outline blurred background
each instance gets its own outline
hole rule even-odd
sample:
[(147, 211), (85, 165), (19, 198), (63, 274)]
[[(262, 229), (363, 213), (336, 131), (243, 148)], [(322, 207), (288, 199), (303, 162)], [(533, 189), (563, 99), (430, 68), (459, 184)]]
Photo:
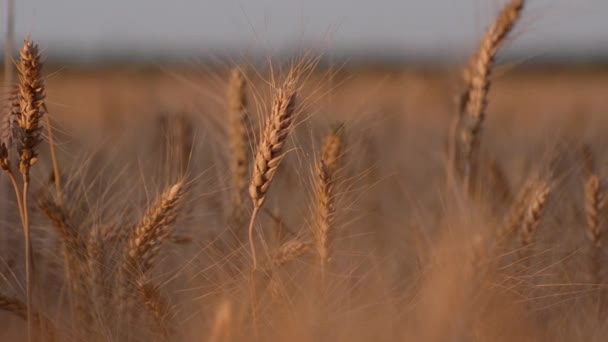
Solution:
[[(306, 49), (313, 49), (331, 57), (365, 60), (396, 61), (452, 62), (456, 57), (458, 64), (474, 49), (477, 41), (505, 1), (499, 0), (301, 0), (112, 0), (101, 1), (84, 0), (16, 0), (16, 37), (19, 43), (25, 34), (31, 34), (41, 45), (48, 58), (85, 62), (102, 62), (109, 59), (148, 61), (189, 57), (211, 58), (223, 55), (241, 55), (260, 56), (289, 54)], [(525, 15), (504, 55), (534, 61), (558, 60), (562, 62), (601, 60), (608, 56), (608, 0), (530, 0)], [(1, 25), (3, 45), (6, 31), (7, 0), (1, 0)]]
[[(394, 114), (424, 113), (436, 120), (424, 120), (427, 131), (441, 131), (453, 114), (454, 96), (459, 90), (462, 68), (506, 0), (115, 0), (15, 0), (13, 59), (28, 33), (39, 46), (46, 61), (44, 71), (49, 104), (64, 132), (78, 132), (86, 142), (96, 135), (106, 139), (108, 131), (130, 134), (128, 120), (137, 123), (144, 116), (186, 112), (203, 119), (206, 127), (222, 127), (229, 68), (239, 66), (248, 74), (251, 88), (256, 90), (252, 103), (268, 103), (264, 96), (270, 72), (268, 57), (275, 70), (305, 53), (322, 58), (314, 75), (307, 80), (307, 89), (311, 90), (310, 117), (324, 125), (334, 121), (357, 120), (367, 115), (375, 120)], [(513, 113), (538, 120), (541, 126), (576, 113), (579, 119), (586, 113), (605, 115), (608, 66), (608, 0), (527, 0), (523, 15), (498, 55), (489, 110), (492, 114), (487, 130), (517, 121)], [(0, 0), (0, 48), (6, 41), (10, 0)], [(514, 97), (522, 106), (515, 108)], [(264, 117), (264, 109), (255, 116)]]

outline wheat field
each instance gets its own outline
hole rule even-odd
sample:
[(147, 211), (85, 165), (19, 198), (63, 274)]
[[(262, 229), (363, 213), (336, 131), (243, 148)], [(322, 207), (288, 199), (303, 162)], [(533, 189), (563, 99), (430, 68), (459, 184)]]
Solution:
[(286, 62), (255, 63), (245, 60), (210, 66), (122, 66), (81, 69), (46, 64), (34, 37), (27, 37), (3, 73), (0, 163), (0, 341), (603, 341), (608, 328), (604, 232), (607, 222), (605, 132), (608, 123), (608, 72), (601, 67), (524, 66), (495, 62), (524, 9), (524, 0), (511, 0), (499, 13), (464, 66), (432, 67), (396, 66), (383, 68), (324, 65), (319, 56), (305, 54)]

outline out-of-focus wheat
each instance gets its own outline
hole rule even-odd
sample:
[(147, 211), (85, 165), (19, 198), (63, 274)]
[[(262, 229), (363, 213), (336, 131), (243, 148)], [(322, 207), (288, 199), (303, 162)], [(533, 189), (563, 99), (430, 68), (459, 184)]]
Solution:
[(502, 10), (495, 21), (487, 31), (478, 49), (471, 59), (469, 64), (464, 73), (465, 90), (461, 97), (459, 118), (453, 130), (454, 135), (450, 152), (450, 161), (455, 168), (455, 174), (462, 179), (467, 191), (472, 191), (473, 178), (476, 171), (480, 136), (481, 131), (486, 112), (487, 98), (491, 83), (491, 75), (497, 53), (508, 35), (513, 29), (521, 14), (524, 7), (525, 0), (511, 0)]

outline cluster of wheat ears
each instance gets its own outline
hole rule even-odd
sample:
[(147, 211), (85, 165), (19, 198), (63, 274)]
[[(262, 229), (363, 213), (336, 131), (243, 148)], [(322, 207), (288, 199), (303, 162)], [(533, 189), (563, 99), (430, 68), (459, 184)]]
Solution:
[[(312, 199), (306, 229), (287, 234), (281, 217), (264, 206), (289, 149), (285, 147), (301, 119), (300, 85), (314, 63), (301, 63), (291, 67), (280, 82), (273, 79), (271, 103), (258, 138), (254, 139), (250, 125), (248, 77), (244, 69), (234, 68), (229, 77), (226, 102), (229, 139), (230, 207), (225, 216), (221, 241), (210, 242), (222, 257), (211, 266), (198, 269), (210, 283), (221, 282), (223, 294), (207, 291), (219, 298), (213, 307), (204, 309), (202, 328), (190, 319), (192, 302), (180, 305), (165, 291), (157, 273), (165, 250), (170, 244), (185, 245), (192, 243), (192, 237), (178, 234), (175, 227), (185, 213), (193, 211), (195, 177), (189, 172), (193, 137), (185, 118), (164, 124), (178, 127), (177, 141), (171, 141), (168, 153), (174, 156), (178, 177), (150, 202), (137, 219), (100, 218), (85, 228), (78, 216), (79, 204), (63, 181), (68, 176), (58, 160), (53, 138), (52, 115), (47, 108), (41, 56), (37, 47), (28, 37), (21, 49), (17, 65), (18, 80), (9, 90), (3, 114), (0, 142), (0, 166), (6, 179), (12, 186), (23, 233), (24, 263), (14, 262), (11, 267), (24, 266), (26, 296), (8, 295), (9, 276), (0, 277), (0, 308), (26, 322), (12, 325), (30, 340), (110, 341), (195, 339), (213, 341), (254, 340), (368, 340), (374, 337), (389, 340), (534, 340), (555, 338), (551, 331), (570, 319), (561, 311), (550, 324), (542, 320), (544, 312), (526, 300), (550, 295), (529, 284), (545, 269), (534, 264), (535, 241), (549, 201), (560, 183), (556, 158), (550, 158), (524, 184), (514, 197), (501, 166), (482, 152), (481, 139), (495, 57), (522, 14), (525, 0), (510, 0), (487, 31), (463, 73), (462, 84), (448, 142), (444, 198), (461, 214), (451, 224), (474, 225), (472, 211), (485, 211), (488, 190), (504, 211), (490, 209), (492, 228), (479, 233), (470, 231), (464, 239), (451, 235), (446, 243), (439, 241), (424, 266), (418, 259), (419, 279), (409, 276), (387, 295), (379, 276), (335, 280), (338, 268), (336, 244), (348, 225), (337, 223), (342, 196), (351, 192), (359, 180), (348, 171), (347, 124), (336, 124), (321, 142), (310, 174)], [(587, 290), (571, 290), (595, 294), (592, 313), (582, 317), (603, 327), (605, 306), (602, 285), (602, 241), (605, 201), (603, 182), (589, 147), (581, 148), (586, 236), (589, 241)], [(31, 230), (32, 215), (43, 216), (60, 245), (62, 271), (52, 275), (63, 285), (60, 298), (48, 298), (53, 291), (45, 290), (41, 263), (45, 253)], [(50, 156), (53, 177), (39, 189), (32, 189), (32, 175), (41, 152)], [(286, 279), (297, 277), (299, 267), (289, 270), (294, 261), (316, 255), (316, 262), (308, 264), (300, 287)], [(347, 310), (320, 309), (342, 290), (350, 303), (330, 303)], [(576, 328), (569, 338), (600, 338), (579, 333)], [(2, 218), (4, 229), (15, 229), (9, 218)], [(454, 240), (461, 241), (457, 252), (450, 251)], [(271, 226), (276, 234), (272, 242), (267, 239)], [(367, 312), (366, 318), (358, 318), (358, 310)], [(193, 328), (198, 333), (185, 333), (182, 328)], [(223, 275), (213, 278), (211, 269)], [(301, 291), (309, 295), (290, 296)], [(52, 316), (51, 312), (61, 313), (64, 317)], [(391, 263), (385, 259), (379, 268)]]

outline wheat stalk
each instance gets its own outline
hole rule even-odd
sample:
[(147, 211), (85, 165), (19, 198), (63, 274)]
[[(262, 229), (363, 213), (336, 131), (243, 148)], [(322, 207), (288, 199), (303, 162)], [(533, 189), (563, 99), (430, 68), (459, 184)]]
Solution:
[(59, 164), (57, 157), (55, 145), (55, 141), (52, 122), (46, 103), (43, 103), (42, 106), (44, 110), (45, 114), (45, 122), (47, 130), (47, 136), (49, 148), (53, 170), (53, 179), (55, 186), (56, 195), (59, 205), (63, 205), (63, 197), (61, 175)]
[(19, 112), (15, 119), (16, 123), (15, 131), (16, 135), (17, 151), (19, 155), (19, 169), (23, 179), (22, 201), (24, 238), (25, 242), (26, 285), (28, 314), (28, 340), (31, 341), (32, 335), (32, 317), (31, 313), (32, 307), (33, 275), (33, 266), (29, 219), (27, 205), (30, 180), (30, 170), (37, 160), (37, 147), (41, 141), (40, 132), (40, 121), (44, 113), (43, 108), (45, 93), (41, 70), (42, 64), (37, 45), (33, 44), (27, 37), (20, 52), (20, 59), (17, 67), (19, 74)]
[(247, 105), (246, 82), (244, 75), (240, 70), (235, 68), (231, 73), (229, 82), (227, 99), (228, 103), (229, 130), (231, 155), (230, 163), (233, 192), (232, 200), (234, 208), (240, 208), (243, 201), (243, 196), (246, 190), (247, 182), (247, 176), (249, 167), (248, 162), (248, 118)]
[(146, 275), (153, 265), (163, 243), (169, 239), (178, 216), (186, 189), (183, 181), (180, 181), (169, 187), (161, 194), (156, 199), (147, 209), (132, 231), (127, 243), (125, 256), (120, 267), (120, 291), (117, 297), (121, 312), (126, 312), (128, 321), (133, 319), (133, 302), (144, 297), (138, 296), (141, 279), (145, 279)]
[(340, 161), (342, 154), (343, 146), (343, 141), (340, 127), (330, 133), (326, 138), (323, 145), (321, 158), (317, 164), (316, 170), (315, 193), (315, 200), (316, 206), (315, 215), (313, 219), (315, 224), (314, 232), (316, 241), (317, 250), (319, 255), (322, 274), (324, 278), (326, 266), (330, 259), (330, 250), (335, 228), (334, 226), (335, 212), (335, 182), (336, 174), (340, 167)]
[(250, 219), (249, 230), (249, 240), (253, 262), (253, 269), (257, 269), (257, 260), (254, 241), (254, 224), (258, 213), (264, 203), (267, 193), (278, 168), (285, 155), (283, 152), (283, 147), (288, 135), (292, 129), (295, 112), (295, 103), (297, 91), (297, 73), (292, 69), (287, 76), (282, 86), (274, 92), (272, 107), (270, 117), (266, 123), (262, 137), (257, 146), (254, 162), (253, 171), (249, 187), (249, 193), (253, 203), (254, 208)]
[(491, 75), (497, 53), (508, 35), (512, 30), (521, 15), (524, 5), (524, 0), (511, 0), (500, 12), (496, 21), (490, 26), (481, 42), (479, 47), (464, 73), (465, 91), (461, 98), (459, 120), (454, 131), (457, 142), (453, 142), (450, 158), (455, 165), (462, 163), (462, 167), (458, 168), (456, 174), (462, 177), (467, 190), (471, 190), (473, 175), (478, 152), (479, 138), (486, 112), (487, 98), (491, 83)]

